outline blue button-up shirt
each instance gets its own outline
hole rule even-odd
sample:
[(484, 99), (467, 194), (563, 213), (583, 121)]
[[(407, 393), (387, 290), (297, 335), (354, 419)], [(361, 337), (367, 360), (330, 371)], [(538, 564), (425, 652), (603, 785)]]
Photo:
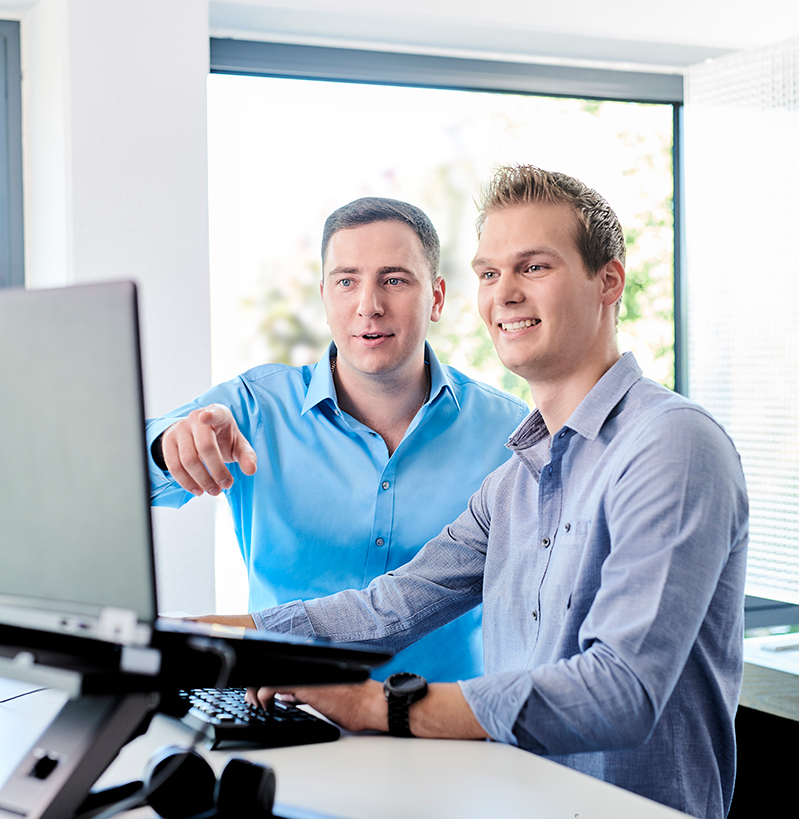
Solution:
[(531, 414), (510, 439), (514, 457), (488, 477), (465, 513), (426, 546), (412, 562), (358, 593), (344, 592), (326, 600), (284, 606), (256, 617), (258, 627), (396, 648), (483, 600), (486, 676), (460, 683), (466, 700), (488, 734), (699, 817), (722, 819), (730, 805), (735, 769), (734, 719), (742, 673), (743, 597), (749, 506), (739, 457), (723, 429), (702, 408), (644, 378), (630, 353), (607, 372), (559, 431), (551, 437), (538, 411)]
[[(430, 366), (431, 393), (390, 458), (385, 442), (377, 434), (338, 408), (328, 355), (315, 367), (293, 367), (277, 364), (260, 365), (161, 418), (148, 422), (148, 444), (177, 419), (212, 402), (230, 407), (238, 425), (258, 454), (258, 471), (249, 478), (232, 465), (235, 482), (227, 494), (241, 551), (248, 569), (250, 610), (259, 610), (285, 601), (323, 596), (342, 589), (365, 587), (373, 578), (410, 560), (429, 539), (465, 509), (469, 498), (487, 474), (511, 456), (504, 443), (530, 410), (524, 402), (440, 364), (428, 345), (425, 356)], [(455, 680), (482, 672), (482, 645), (479, 632), (479, 612), (471, 612), (449, 627), (449, 633), (433, 636), (377, 671), (381, 677), (395, 670), (422, 669), (434, 680)], [(150, 460), (153, 505), (180, 506), (192, 497)]]

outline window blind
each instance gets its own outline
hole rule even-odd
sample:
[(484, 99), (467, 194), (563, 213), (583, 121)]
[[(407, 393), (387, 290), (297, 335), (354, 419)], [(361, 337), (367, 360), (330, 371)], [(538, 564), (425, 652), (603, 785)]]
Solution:
[(795, 252), (799, 206), (799, 38), (775, 45), (724, 57), (691, 68), (686, 79), (685, 134), (685, 222), (688, 394), (715, 414), (733, 438), (741, 454), (750, 494), (751, 534), (747, 594), (799, 604), (799, 255)]

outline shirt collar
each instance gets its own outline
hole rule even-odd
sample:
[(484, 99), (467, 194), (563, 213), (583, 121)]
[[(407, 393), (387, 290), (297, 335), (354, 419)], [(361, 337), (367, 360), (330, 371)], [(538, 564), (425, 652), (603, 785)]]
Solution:
[(444, 393), (449, 396), (458, 410), (461, 408), (458, 400), (452, 385), (451, 379), (437, 358), (428, 342), (425, 342), (425, 359), (430, 365), (431, 388), (430, 397), (428, 403), (432, 403), (440, 394)]
[[(338, 353), (335, 344), (331, 342), (330, 346), (320, 361), (315, 365), (302, 408), (301, 414), (305, 414), (310, 409), (327, 400), (338, 410), (338, 406), (332, 374), (330, 368), (330, 359)], [(429, 399), (427, 403), (432, 403), (442, 392), (451, 399), (459, 411), (460, 405), (454, 392), (450, 378), (438, 360), (429, 343), (425, 342), (425, 359), (428, 363), (430, 368), (431, 388)]]
[(577, 407), (568, 420), (565, 425), (590, 441), (595, 439), (611, 413), (630, 389), (642, 376), (642, 371), (632, 352), (627, 352), (607, 371)]
[[(627, 352), (606, 372), (583, 399), (564, 425), (589, 440), (595, 439), (610, 414), (629, 390), (642, 377), (642, 372), (632, 352)], [(531, 448), (550, 435), (540, 411), (535, 409), (522, 423), (509, 439), (508, 447), (515, 451)]]

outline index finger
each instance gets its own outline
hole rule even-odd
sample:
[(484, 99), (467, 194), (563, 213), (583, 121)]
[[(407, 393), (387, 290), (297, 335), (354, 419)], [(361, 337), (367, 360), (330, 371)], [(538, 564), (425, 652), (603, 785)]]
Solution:
[[(257, 470), (257, 456), (249, 441), (240, 430), (230, 409), (220, 403), (212, 403), (203, 408), (197, 416), (199, 422), (214, 433), (214, 440), (223, 464), (233, 462), (238, 463), (243, 473), (251, 477)], [(221, 469), (214, 459), (206, 463), (209, 472), (215, 477), (222, 488), (227, 488), (222, 482), (230, 477), (227, 469)], [(213, 457), (215, 453), (211, 452), (209, 456)]]

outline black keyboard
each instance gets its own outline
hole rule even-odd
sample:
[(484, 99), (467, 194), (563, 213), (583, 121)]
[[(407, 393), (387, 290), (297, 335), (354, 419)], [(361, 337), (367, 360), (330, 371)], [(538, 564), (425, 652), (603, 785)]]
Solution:
[(228, 688), (224, 689), (195, 689), (179, 692), (179, 697), (189, 709), (180, 720), (194, 731), (203, 731), (213, 750), (223, 744), (256, 744), (262, 747), (275, 747), (317, 743), (333, 741), (340, 737), (340, 729), (328, 722), (319, 718), (296, 706), (276, 700), (269, 711), (251, 706), (244, 701), (245, 688)]

